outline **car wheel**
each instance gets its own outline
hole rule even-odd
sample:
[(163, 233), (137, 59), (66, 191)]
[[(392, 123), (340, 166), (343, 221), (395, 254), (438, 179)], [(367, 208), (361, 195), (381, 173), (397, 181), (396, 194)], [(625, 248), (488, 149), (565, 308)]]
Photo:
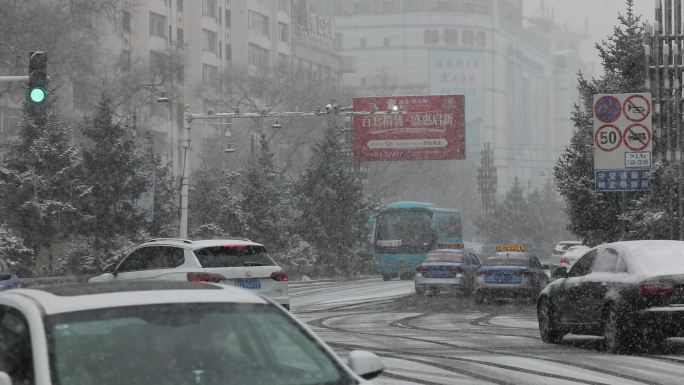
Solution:
[(554, 313), (550, 301), (547, 299), (541, 299), (537, 308), (537, 311), (540, 335), (542, 339), (545, 343), (549, 343), (556, 344), (560, 343), (564, 335), (562, 331), (556, 323)]
[(392, 276), (387, 274), (384, 274), (382, 275), (383, 281), (390, 281), (392, 278)]
[(604, 344), (607, 352), (618, 354), (625, 351), (627, 344), (628, 334), (621, 316), (615, 306), (609, 306), (604, 313), (603, 327)]

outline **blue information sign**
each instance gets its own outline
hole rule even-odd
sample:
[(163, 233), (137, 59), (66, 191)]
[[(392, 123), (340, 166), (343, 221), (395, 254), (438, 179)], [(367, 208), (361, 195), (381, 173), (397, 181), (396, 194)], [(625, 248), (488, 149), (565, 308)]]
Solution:
[(644, 191), (651, 191), (649, 176), (650, 178), (650, 169), (601, 169), (595, 171), (595, 190), (599, 192), (608, 192), (625, 191), (629, 192)]

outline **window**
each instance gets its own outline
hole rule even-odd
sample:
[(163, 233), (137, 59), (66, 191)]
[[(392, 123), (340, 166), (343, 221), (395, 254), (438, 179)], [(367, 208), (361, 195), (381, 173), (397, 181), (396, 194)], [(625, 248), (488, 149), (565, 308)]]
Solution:
[(279, 61), (278, 66), (280, 71), (285, 73), (288, 72), (289, 68), (289, 55), (280, 53), (278, 55)]
[(165, 246), (158, 246), (156, 247), (151, 247), (147, 248), (149, 253), (148, 256), (148, 260), (147, 269), (166, 269), (179, 267), (184, 264), (185, 260), (184, 255), (184, 251), (182, 248)]
[(366, 48), (366, 38), (361, 38), (360, 43), (360, 47), (362, 48)]
[(216, 53), (217, 51), (217, 42), (218, 38), (216, 32), (204, 29), (203, 30), (203, 49), (204, 51), (208, 51)]
[(123, 31), (128, 32), (132, 31), (131, 30), (131, 15), (129, 11), (123, 11), (122, 14), (122, 25)]
[(127, 272), (145, 270), (147, 265), (147, 261), (146, 257), (147, 253), (147, 248), (141, 248), (136, 250), (126, 257), (117, 268), (117, 272)]
[(248, 22), (248, 28), (251, 30), (259, 33), (266, 36), (270, 36), (269, 31), (269, 18), (266, 16), (260, 13), (252, 11), (249, 11)]
[(158, 269), (166, 269), (178, 267), (185, 263), (184, 250), (176, 247), (162, 246), (154, 246), (152, 247), (144, 247), (137, 250), (130, 254), (119, 266), (117, 272), (127, 272), (147, 270)]
[(269, 57), (270, 55), (269, 50), (265, 49), (254, 44), (249, 44), (249, 53), (248, 51), (249, 59), (249, 63), (261, 67), (267, 67), (269, 64)]
[(179, 12), (183, 12), (183, 0), (177, 0), (177, 11)]
[(288, 42), (289, 40), (289, 26), (286, 24), (282, 23), (278, 23), (279, 34), (279, 38), (281, 42)]
[(212, 247), (201, 249), (194, 252), (203, 268), (227, 267), (260, 266), (273, 266), (276, 264), (267, 253), (266, 249), (262, 246), (247, 246), (243, 247)]
[(232, 59), (232, 48), (230, 43), (226, 43), (225, 46), (225, 57), (227, 61), (233, 60)]
[(204, 16), (210, 17), (213, 18), (217, 18), (217, 0), (203, 0), (203, 7), (202, 11)]
[(177, 48), (181, 48), (180, 49), (184, 48), (184, 32), (182, 28), (178, 28), (177, 31), (177, 37), (176, 42)]
[(159, 75), (164, 76), (168, 74), (169, 68), (169, 57), (163, 53), (158, 52), (154, 51), (150, 51), (150, 72), (155, 75)]
[[(613, 249), (607, 248), (599, 251), (595, 259), (593, 269), (592, 267), (592, 272), (618, 272), (626, 267), (622, 260), (619, 256), (618, 252)], [(620, 264), (620, 269), (618, 269), (618, 262), (622, 262)]]
[(278, 9), (285, 12), (288, 12), (289, 10), (288, 4), (288, 0), (278, 0)]
[(176, 67), (176, 78), (178, 82), (182, 83), (184, 80), (184, 65), (182, 64), (178, 64)]
[(576, 262), (568, 273), (568, 277), (577, 277), (586, 275), (590, 273), (593, 262), (597, 254), (597, 250), (592, 250), (586, 254)]
[(225, 24), (226, 28), (231, 28), (231, 11), (229, 10), (225, 10)]
[(0, 306), (0, 371), (6, 372), (10, 377), (14, 384), (33, 384), (34, 378), (31, 339), (28, 321), (24, 315), (19, 311), (13, 308), (5, 306)]
[(149, 15), (150, 35), (159, 37), (166, 38), (167, 24), (167, 20), (165, 16), (157, 14), (153, 12), (150, 12)]
[(218, 68), (215, 66), (207, 64), (202, 64), (202, 72), (203, 84), (215, 87), (217, 86), (218, 78)]

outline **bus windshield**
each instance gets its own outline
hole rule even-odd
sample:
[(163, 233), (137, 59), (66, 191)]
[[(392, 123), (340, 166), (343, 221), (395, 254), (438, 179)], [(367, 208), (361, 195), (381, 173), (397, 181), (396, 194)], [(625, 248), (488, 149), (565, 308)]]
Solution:
[(401, 211), (391, 211), (383, 213), (379, 215), (376, 229), (376, 249), (401, 250), (407, 252), (425, 252), (429, 250), (434, 242), (434, 235), (431, 227), (432, 217), (430, 211), (418, 210), (405, 210)]
[(451, 212), (436, 212), (434, 215), (435, 228), (437, 232), (437, 238), (438, 242), (460, 242), (462, 239), (462, 227), (460, 214)]

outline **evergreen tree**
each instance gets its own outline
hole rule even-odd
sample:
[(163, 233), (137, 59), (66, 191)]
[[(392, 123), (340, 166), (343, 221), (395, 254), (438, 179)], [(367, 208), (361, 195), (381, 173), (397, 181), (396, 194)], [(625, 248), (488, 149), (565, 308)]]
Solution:
[(281, 252), (287, 249), (290, 237), (289, 226), (292, 214), (291, 209), (292, 205), (291, 190), (282, 171), (275, 166), (273, 159), (273, 155), (265, 138), (261, 138), (260, 143), (260, 150), (254, 155), (244, 170), (241, 182), (240, 193), (241, 198), (240, 205), (245, 214), (246, 228), (246, 235), (251, 239), (256, 240), (269, 246), (272, 251)]
[(369, 204), (363, 193), (360, 181), (349, 172), (341, 151), (341, 147), (335, 126), (330, 125), (322, 139), (313, 147), (313, 154), (309, 164), (298, 184), (298, 205), (301, 215), (297, 220), (300, 234), (312, 247), (317, 256), (316, 261), (323, 274), (341, 273), (348, 274), (358, 271), (369, 263), (364, 248), (367, 236), (366, 228), (369, 212)]
[(238, 193), (240, 186), (240, 173), (216, 169), (196, 170), (191, 180), (189, 208), (189, 233), (195, 238), (217, 238), (229, 236), (246, 236), (247, 227), (245, 214), (240, 204), (241, 200)]
[(25, 246), (23, 240), (13, 232), (14, 231), (5, 224), (0, 224), (0, 258), (3, 258), (12, 268), (15, 273), (23, 277), (31, 275), (35, 264), (33, 251)]
[[(554, 180), (565, 201), (567, 212), (570, 218), (569, 230), (578, 235), (588, 244), (596, 244), (606, 241), (618, 240), (627, 237), (633, 230), (634, 223), (626, 220), (625, 212), (635, 207), (637, 202), (641, 202), (640, 207), (646, 209), (651, 201), (650, 194), (634, 193), (598, 193), (594, 191), (593, 158), (593, 95), (603, 93), (643, 92), (645, 75), (643, 63), (645, 53), (643, 45), (645, 30), (641, 17), (635, 14), (633, 8), (633, 0), (626, 0), (627, 12), (618, 16), (619, 23), (607, 39), (596, 45), (603, 64), (604, 74), (600, 79), (587, 80), (580, 74), (578, 78), (578, 86), (582, 102), (574, 108), (572, 117), (575, 127), (570, 144), (558, 160), (554, 174)], [(662, 184), (654, 180), (655, 185)]]
[(78, 203), (89, 196), (91, 191), (90, 184), (81, 179), (78, 170), (80, 154), (77, 148), (72, 145), (73, 129), (57, 118), (52, 100), (47, 102), (45, 116), (36, 119), (28, 113), (28, 104), (24, 102), (24, 114), (21, 123), (20, 139), (10, 145), (4, 164), (0, 171), (0, 203), (2, 207), (4, 220), (36, 255), (41, 248), (49, 248), (55, 243), (65, 239), (76, 230), (83, 217), (78, 207)]
[(144, 156), (136, 150), (135, 142), (129, 134), (130, 128), (113, 120), (113, 110), (111, 99), (105, 93), (100, 98), (93, 117), (85, 119), (81, 131), (86, 141), (83, 150), (82, 178), (93, 185), (92, 191), (82, 202), (83, 211), (89, 215), (82, 232), (104, 240), (116, 234), (134, 234), (144, 223), (145, 213), (136, 207), (136, 203), (151, 187), (150, 174), (146, 167)]

